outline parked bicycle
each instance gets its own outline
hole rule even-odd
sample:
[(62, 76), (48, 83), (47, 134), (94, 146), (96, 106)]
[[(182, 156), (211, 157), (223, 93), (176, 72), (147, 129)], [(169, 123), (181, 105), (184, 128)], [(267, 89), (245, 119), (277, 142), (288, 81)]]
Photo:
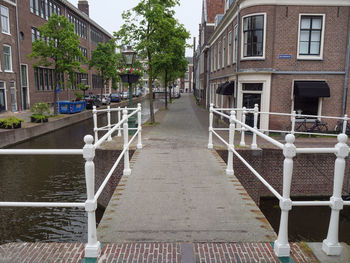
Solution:
[[(343, 131), (343, 125), (344, 121), (343, 120), (339, 120), (336, 125), (334, 129), (335, 132), (338, 133), (342, 133)], [(350, 124), (348, 120), (346, 127), (346, 129), (345, 133), (348, 135), (350, 135)]]
[[(314, 122), (310, 122), (310, 119), (305, 118), (301, 121), (299, 121), (295, 122), (295, 126), (294, 131), (299, 132), (319, 133), (324, 133), (328, 132), (328, 126), (326, 122), (321, 121), (317, 119), (314, 120)], [(290, 125), (287, 129), (290, 131), (291, 131), (291, 127)], [(311, 127), (310, 128), (310, 123), (313, 123)]]

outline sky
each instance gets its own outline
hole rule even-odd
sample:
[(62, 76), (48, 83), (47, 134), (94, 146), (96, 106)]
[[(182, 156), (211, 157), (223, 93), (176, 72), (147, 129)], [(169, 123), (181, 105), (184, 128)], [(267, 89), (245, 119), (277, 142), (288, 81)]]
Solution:
[[(89, 6), (90, 18), (92, 19), (110, 33), (113, 34), (114, 31), (118, 31), (123, 22), (121, 15), (123, 11), (128, 10), (132, 8), (137, 5), (138, 1), (139, 0), (89, 0)], [(191, 36), (188, 40), (188, 44), (193, 44), (193, 37), (196, 37), (196, 41), (198, 41), (198, 25), (200, 24), (201, 20), (202, 0), (180, 0), (180, 6), (175, 7), (175, 16), (180, 23), (184, 24), (185, 28), (190, 32)], [(193, 48), (186, 49), (186, 56), (193, 56)], [(67, 0), (77, 7), (78, 0)]]

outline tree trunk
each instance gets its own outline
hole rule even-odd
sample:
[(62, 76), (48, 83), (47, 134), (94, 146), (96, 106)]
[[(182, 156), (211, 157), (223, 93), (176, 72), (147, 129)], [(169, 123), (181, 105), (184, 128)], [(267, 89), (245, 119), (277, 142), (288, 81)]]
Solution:
[(151, 56), (150, 51), (147, 51), (148, 55), (148, 60), (149, 64), (148, 71), (149, 78), (148, 83), (149, 92), (150, 108), (150, 121), (152, 125), (155, 121), (154, 111), (153, 104), (153, 98), (152, 81), (152, 77), (153, 79), (152, 72), (152, 60)]
[(168, 109), (167, 94), (167, 69), (165, 72), (164, 84), (165, 90), (164, 88), (165, 92), (165, 109)]

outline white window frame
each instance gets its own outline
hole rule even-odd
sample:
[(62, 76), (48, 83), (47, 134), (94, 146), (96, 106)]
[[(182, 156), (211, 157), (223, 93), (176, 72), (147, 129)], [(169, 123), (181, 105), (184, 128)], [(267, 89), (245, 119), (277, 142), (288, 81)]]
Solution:
[[(4, 83), (4, 87), (3, 90), (4, 88), (5, 103), (5, 111), (9, 110), (8, 109), (7, 100), (7, 94), (6, 85), (6, 81), (4, 80), (0, 80), (0, 82)], [(2, 89), (1, 87), (0, 89)]]
[[(299, 16), (298, 34), (297, 51), (297, 59), (300, 60), (323, 60), (323, 54), (324, 42), (325, 24), (325, 18), (326, 18), (325, 14), (307, 13), (300, 13)], [(300, 43), (300, 36), (301, 18), (303, 16), (321, 16), (322, 18), (322, 29), (321, 36), (320, 51), (320, 55), (316, 56), (311, 55), (299, 55)]]
[(228, 49), (227, 61), (227, 65), (228, 67), (231, 63), (232, 51), (232, 31), (229, 31), (228, 34), (228, 45), (227, 49)]
[[(10, 51), (10, 70), (6, 70), (5, 67), (5, 62), (4, 65), (4, 72), (13, 72), (12, 57), (12, 49), (10, 45), (3, 44), (3, 48), (4, 46), (9, 47)], [(3, 50), (2, 48), (3, 61), (5, 61), (5, 59)]]
[(221, 67), (224, 68), (225, 66), (225, 60), (226, 44), (226, 36), (224, 36), (222, 42), (222, 60)]
[[(10, 17), (9, 8), (5, 6), (1, 5), (0, 6), (0, 16), (1, 20), (0, 18), (1, 24), (1, 32), (4, 34), (11, 35), (10, 24)], [(7, 22), (8, 32), (4, 31), (3, 25), (2, 22), (2, 17), (6, 17), (2, 14), (1, 9), (2, 8), (7, 9), (8, 16), (7, 17)]]
[[(243, 16), (241, 22), (242, 23), (241, 30), (241, 59), (239, 60), (265, 60), (265, 56), (266, 52), (265, 53), (266, 43), (266, 39), (267, 17), (267, 13), (265, 12), (261, 13), (254, 13)], [(257, 16), (259, 15), (263, 15), (264, 17), (264, 26), (263, 39), (263, 54), (262, 56), (258, 56), (244, 57), (244, 31), (243, 33), (244, 24), (243, 26), (244, 20), (245, 18), (253, 16)]]

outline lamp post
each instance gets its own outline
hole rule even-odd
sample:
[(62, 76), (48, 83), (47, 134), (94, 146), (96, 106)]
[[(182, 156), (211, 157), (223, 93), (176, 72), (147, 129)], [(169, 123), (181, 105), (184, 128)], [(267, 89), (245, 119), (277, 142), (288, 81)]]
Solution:
[[(133, 103), (132, 84), (137, 82), (139, 78), (139, 75), (128, 72), (120, 74), (122, 81), (129, 84), (129, 108), (133, 108)], [(136, 53), (132, 48), (131, 46), (127, 46), (122, 52), (125, 64), (129, 67), (133, 66), (136, 54)], [(129, 118), (129, 122), (128, 123), (130, 128), (135, 128), (135, 124), (136, 120), (134, 116), (133, 116)], [(131, 135), (135, 133), (135, 130), (129, 130), (129, 134)]]

